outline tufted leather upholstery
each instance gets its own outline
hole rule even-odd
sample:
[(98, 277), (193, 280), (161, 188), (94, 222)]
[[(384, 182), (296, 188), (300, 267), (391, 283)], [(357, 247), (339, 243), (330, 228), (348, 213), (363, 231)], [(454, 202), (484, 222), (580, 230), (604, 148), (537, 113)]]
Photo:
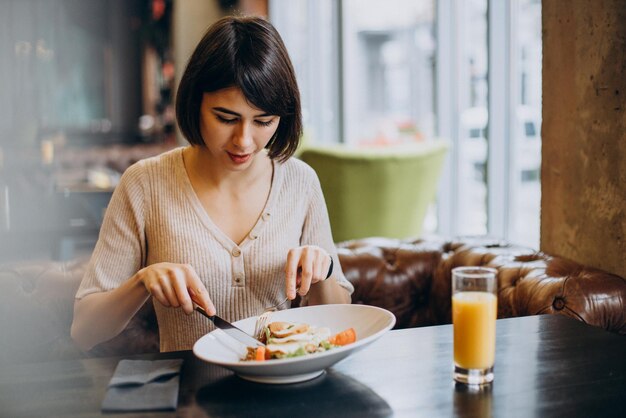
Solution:
[(460, 266), (486, 266), (498, 269), (498, 317), (502, 318), (543, 314), (559, 314), (569, 316), (616, 333), (626, 334), (626, 279), (561, 258), (487, 238), (468, 238), (453, 241), (440, 239), (404, 241), (379, 238), (370, 238), (338, 244), (340, 259), (346, 275), (355, 286), (353, 302), (385, 307), (396, 315), (398, 328), (451, 323), (451, 269)]
[[(370, 304), (388, 309), (396, 315), (398, 328), (451, 323), (451, 269), (458, 266), (489, 266), (497, 269), (499, 286), (498, 314), (500, 318), (541, 314), (559, 314), (569, 316), (616, 333), (626, 334), (626, 279), (566, 260), (487, 238), (449, 240), (435, 237), (423, 240), (404, 240), (372, 238), (346, 242), (338, 244), (339, 255), (345, 275), (354, 285), (353, 303)], [(80, 352), (72, 343), (69, 332), (72, 319), (73, 298), (82, 276), (87, 259), (68, 262), (24, 262), (0, 266), (0, 362), (42, 360), (88, 356), (124, 355), (159, 351), (158, 332), (154, 311), (150, 303), (146, 304), (132, 320), (124, 332), (110, 341), (96, 347), (88, 353)]]

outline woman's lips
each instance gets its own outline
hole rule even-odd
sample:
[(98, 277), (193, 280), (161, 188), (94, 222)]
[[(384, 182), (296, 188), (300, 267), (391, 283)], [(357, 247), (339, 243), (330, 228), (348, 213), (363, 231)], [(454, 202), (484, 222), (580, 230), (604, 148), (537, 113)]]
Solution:
[(236, 164), (243, 164), (247, 162), (251, 157), (252, 154), (235, 154), (228, 152), (227, 152), (231, 160)]

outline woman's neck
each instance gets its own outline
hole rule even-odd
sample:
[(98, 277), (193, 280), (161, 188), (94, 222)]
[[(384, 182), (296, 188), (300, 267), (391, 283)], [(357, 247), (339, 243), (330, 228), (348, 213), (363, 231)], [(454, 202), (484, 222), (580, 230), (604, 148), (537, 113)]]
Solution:
[(248, 168), (243, 171), (232, 171), (223, 169), (219, 164), (213, 164), (210, 157), (205, 151), (205, 149), (199, 146), (188, 146), (183, 151), (183, 159), (189, 176), (198, 180), (208, 186), (218, 189), (226, 188), (234, 190), (251, 186), (264, 178), (264, 174), (272, 171), (272, 164), (270, 159), (264, 150), (256, 155)]

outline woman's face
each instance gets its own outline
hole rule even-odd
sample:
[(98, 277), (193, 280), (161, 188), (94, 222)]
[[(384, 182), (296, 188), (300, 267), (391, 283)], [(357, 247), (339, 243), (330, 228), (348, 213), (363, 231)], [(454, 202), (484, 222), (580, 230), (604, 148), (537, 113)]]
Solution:
[(278, 128), (280, 117), (275, 115), (269, 115), (264, 111), (251, 106), (247, 101), (239, 88), (234, 87), (203, 94), (200, 113), (200, 129), (204, 142), (209, 153), (215, 161), (222, 164), (225, 168), (239, 171), (249, 167), (255, 156), (263, 150)]

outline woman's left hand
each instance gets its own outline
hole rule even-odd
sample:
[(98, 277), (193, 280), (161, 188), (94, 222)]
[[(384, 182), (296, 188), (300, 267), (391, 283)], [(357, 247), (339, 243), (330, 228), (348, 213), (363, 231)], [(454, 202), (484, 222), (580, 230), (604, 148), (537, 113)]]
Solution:
[(318, 246), (308, 245), (289, 250), (285, 272), (286, 272), (286, 294), (289, 299), (294, 299), (296, 296), (296, 287), (300, 287), (298, 293), (301, 295), (305, 295), (309, 292), (311, 285), (326, 280), (331, 262), (331, 256), (324, 250)]

